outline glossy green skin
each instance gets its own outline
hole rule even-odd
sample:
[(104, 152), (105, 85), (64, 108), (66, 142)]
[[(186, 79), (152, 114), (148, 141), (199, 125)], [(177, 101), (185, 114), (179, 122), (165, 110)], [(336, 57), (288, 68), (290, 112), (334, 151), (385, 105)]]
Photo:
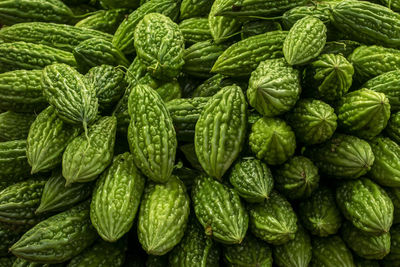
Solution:
[(247, 103), (241, 88), (235, 85), (231, 85), (223, 88), (208, 101), (204, 107), (196, 124), (195, 133), (195, 144), (196, 154), (204, 170), (207, 174), (220, 180), (239, 154), (244, 143), (247, 123)]
[(17, 0), (5, 0), (0, 5), (0, 24), (5, 25), (11, 25), (19, 23), (28, 22), (41, 21), (46, 22), (63, 23), (67, 23), (71, 21), (74, 16), (71, 10), (62, 2), (58, 0)]
[(175, 99), (170, 101), (166, 103), (166, 107), (169, 112), (171, 116), (178, 140), (187, 141), (193, 141), (195, 133), (195, 127), (198, 120), (202, 111), (207, 103), (209, 99), (208, 97), (196, 97), (192, 98), (187, 98)]
[(213, 66), (218, 58), (226, 49), (228, 45), (221, 44), (217, 44), (211, 40), (206, 40), (208, 41), (198, 42), (189, 47), (190, 48), (185, 49), (183, 58), (185, 62), (182, 69), (183, 72), (190, 75), (194, 77), (204, 78), (208, 78), (212, 76), (210, 72)]
[(0, 200), (0, 221), (5, 223), (16, 224), (28, 224), (33, 225), (41, 219), (35, 215), (35, 209), (39, 206), (40, 200), (45, 183), (45, 179), (35, 180), (31, 179), (26, 181), (17, 183), (8, 187), (1, 191)]
[(140, 1), (141, 0), (100, 0), (100, 3), (103, 8), (107, 9), (124, 8), (135, 9), (139, 7)]
[(27, 160), (26, 153), (26, 140), (14, 140), (16, 141), (0, 142), (0, 180), (16, 180), (20, 181), (29, 176), (30, 170), (30, 166)]
[(312, 252), (311, 241), (310, 237), (306, 231), (303, 227), (299, 225), (294, 239), (289, 241), (282, 245), (273, 247), (274, 262), (277, 266), (281, 267), (292, 266), (305, 267), (309, 266), (312, 256)]
[(347, 94), (341, 99), (337, 107), (338, 121), (339, 126), (347, 132), (366, 139), (371, 139), (380, 133), (386, 126), (390, 117), (390, 107), (389, 100), (384, 93), (380, 93), (367, 89), (361, 89)]
[[(168, 181), (171, 175), (175, 159), (177, 145), (176, 134), (171, 116), (160, 96), (149, 86), (139, 84), (133, 88), (129, 98), (128, 108), (131, 119), (128, 131), (128, 138), (130, 149), (136, 165), (147, 177), (153, 181), (163, 183)], [(147, 127), (150, 123), (153, 127)]]
[(335, 134), (330, 140), (319, 146), (313, 147), (306, 150), (305, 155), (309, 157), (318, 168), (320, 172), (329, 176), (337, 178), (355, 179), (365, 174), (370, 170), (375, 158), (369, 144), (363, 140), (353, 136), (341, 134)]
[(165, 103), (167, 103), (175, 99), (180, 99), (181, 97), (181, 90), (179, 82), (175, 79), (165, 81), (154, 78), (148, 73), (138, 81), (141, 84), (147, 85), (154, 89), (160, 96), (164, 102)]
[(192, 189), (192, 199), (195, 213), (197, 218), (204, 228), (206, 235), (211, 236), (217, 241), (226, 244), (240, 244), (243, 240), (247, 232), (249, 218), (246, 210), (237, 193), (232, 189), (227, 187), (211, 177), (207, 176), (204, 176), (197, 179), (193, 188)]
[(82, 42), (74, 48), (73, 53), (79, 68), (84, 72), (86, 72), (93, 67), (105, 64), (108, 65), (129, 67), (129, 62), (121, 51), (113, 46), (113, 45), (110, 41), (98, 38), (92, 38)]
[(193, 91), (192, 96), (193, 97), (210, 97), (214, 95), (224, 87), (233, 84), (233, 81), (231, 81), (225, 76), (221, 74), (216, 74), (205, 81), (201, 84)]
[(355, 41), (349, 40), (337, 40), (339, 41), (334, 41), (326, 42), (326, 44), (321, 54), (340, 54), (346, 58), (357, 48), (361, 45), (361, 44)]
[(322, 101), (313, 99), (301, 99), (296, 104), (295, 108), (287, 116), (287, 121), (292, 128), (298, 140), (303, 143), (309, 145), (320, 144), (330, 139), (336, 130), (337, 126), (337, 116), (334, 109), (329, 105)]
[(186, 45), (204, 41), (212, 39), (211, 33), (209, 25), (208, 20), (207, 18), (199, 18), (196, 17), (192, 18), (186, 19), (180, 22), (179, 27), (185, 40)]
[[(149, 73), (157, 78), (166, 79), (177, 77), (184, 63), (184, 38), (177, 24), (174, 23), (171, 19), (164, 15), (157, 13), (152, 13), (145, 16), (138, 24), (135, 30), (134, 43), (137, 55), (146, 66)], [(164, 49), (160, 49), (161, 46)]]
[(18, 42), (23, 41), (23, 42), (40, 44), (67, 51), (72, 52), (75, 47), (81, 42), (87, 39), (94, 38), (101, 38), (107, 40), (111, 40), (113, 36), (96, 30), (80, 28), (69, 25), (52, 23), (38, 22), (30, 22), (28, 23), (19, 23), (9, 27), (2, 28), (0, 31), (0, 39), (7, 43)]
[(340, 31), (348, 35), (353, 39), (366, 44), (380, 44), (389, 47), (398, 47), (400, 44), (400, 14), (397, 13), (381, 5), (372, 3), (365, 1), (359, 1), (351, 0), (349, 1), (343, 1), (334, 6), (331, 15), (331, 23)]
[(174, 267), (184, 267), (188, 266), (199, 267), (206, 266), (215, 267), (219, 266), (219, 251), (218, 246), (211, 238), (206, 236), (201, 225), (193, 215), (189, 221), (185, 234), (181, 242), (173, 249), (169, 255), (169, 266)]
[(237, 267), (253, 266), (268, 267), (272, 267), (272, 250), (270, 246), (264, 242), (248, 234), (241, 244), (236, 245), (224, 246), (224, 259), (228, 266)]
[(39, 70), (16, 70), (3, 73), (0, 74), (0, 109), (9, 110), (16, 112), (27, 112), (32, 113), (40, 110), (47, 106), (46, 100), (43, 96), (43, 92), (40, 81), (42, 72)]
[(107, 110), (113, 107), (116, 102), (118, 102), (124, 93), (127, 86), (127, 84), (124, 78), (125, 74), (122, 70), (116, 68), (110, 65), (102, 65), (91, 68), (86, 75), (87, 80), (89, 84), (92, 84), (93, 89), (96, 91), (96, 95), (98, 99), (99, 105), (100, 110)]
[(310, 16), (306, 16), (295, 23), (289, 32), (284, 42), (283, 47), (283, 53), (286, 60), (290, 65), (299, 65), (304, 64), (313, 59), (317, 57), (322, 51), (325, 45), (327, 37), (327, 29), (323, 22), (317, 18)]
[(283, 13), (283, 12), (292, 8), (306, 4), (309, 1), (305, 0), (278, 0), (280, 1), (272, 0), (254, 0), (250, 1), (246, 0), (229, 0), (227, 1), (218, 1), (220, 2), (217, 13), (219, 15), (238, 17), (258, 16), (263, 17), (267, 17), (275, 15), (279, 15)]
[(335, 197), (333, 192), (329, 188), (325, 187), (320, 187), (312, 194), (310, 198), (302, 201), (299, 206), (299, 211), (298, 213), (304, 227), (311, 232), (311, 234), (322, 237), (325, 237), (331, 235), (336, 234), (341, 226), (342, 222), (342, 218), (339, 210), (335, 202)]
[(337, 54), (323, 54), (317, 58), (317, 60), (311, 63), (306, 70), (305, 82), (311, 90), (305, 92), (310, 96), (314, 98), (316, 94), (318, 98), (328, 102), (332, 102), (340, 99), (343, 95), (347, 93), (352, 84), (354, 72), (354, 69), (352, 65), (343, 55)]
[(209, 12), (213, 3), (213, 0), (182, 0), (180, 7), (180, 20), (196, 17), (206, 16)]
[(290, 203), (285, 198), (275, 191), (272, 191), (268, 200), (263, 203), (253, 205), (249, 207), (250, 227), (253, 234), (257, 237), (273, 245), (281, 245), (295, 238), (295, 234), (297, 231), (297, 217)]
[(10, 229), (9, 225), (2, 223), (0, 223), (0, 257), (3, 257), (8, 256), (8, 249), (16, 242), (17, 242), (22, 235), (23, 234), (13, 229)]
[(88, 84), (86, 78), (75, 69), (65, 64), (54, 64), (44, 68), (41, 79), (42, 86), (44, 95), (48, 101), (56, 110), (59, 117), (67, 123), (76, 124), (83, 123), (84, 128), (95, 120), (98, 110), (98, 101), (96, 97), (96, 93), (92, 86)]
[(371, 46), (367, 46), (363, 45), (355, 49), (348, 59), (353, 65), (355, 70), (356, 78), (362, 82), (368, 81), (368, 80), (387, 72), (395, 70), (400, 69), (400, 50), (373, 45)]
[[(195, 152), (195, 146), (193, 143), (189, 143), (179, 147), (180, 151), (181, 150), (185, 157), (189, 162), (191, 166), (197, 170), (202, 171), (204, 171), (203, 170), (199, 162)], [(194, 178), (193, 176), (192, 178)]]
[(394, 141), (398, 144), (400, 144), (400, 112), (399, 112), (392, 114), (392, 115), (385, 130), (387, 135)]
[(151, 1), (147, 2), (134, 11), (127, 17), (123, 21), (118, 28), (115, 33), (112, 42), (114, 46), (120, 50), (125, 54), (130, 54), (135, 51), (134, 42), (135, 36), (134, 38), (135, 29), (139, 22), (143, 19), (145, 15), (152, 13), (160, 13), (166, 15), (174, 20), (178, 15), (179, 11), (179, 7), (178, 3), (174, 0), (163, 0), (159, 1)]
[[(100, 31), (105, 33), (114, 34), (117, 29), (119, 25), (124, 19), (125, 15), (129, 13), (127, 9), (113, 9), (109, 10), (99, 11), (98, 12), (79, 21), (75, 26), (75, 27), (94, 30)], [(1, 32), (0, 35), (1, 37)]]
[(66, 180), (62, 175), (60, 170), (55, 170), (50, 178), (46, 181), (41, 198), (39, 206), (34, 213), (39, 214), (53, 212), (61, 212), (86, 199), (92, 194), (93, 188), (92, 183), (79, 183), (73, 184), (67, 187), (65, 186)]
[(295, 156), (286, 163), (276, 169), (274, 176), (275, 184), (276, 188), (289, 199), (295, 199), (306, 198), (310, 196), (315, 189), (317, 189), (319, 183), (320, 177), (318, 173), (318, 168), (308, 158), (301, 156)]
[(378, 2), (379, 2), (383, 5), (388, 7), (393, 10), (397, 12), (400, 11), (400, 2), (397, 0), (378, 0)]
[(30, 128), (27, 140), (27, 151), (26, 153), (28, 161), (31, 167), (31, 172), (32, 174), (51, 170), (60, 164), (62, 160), (62, 154), (67, 146), (80, 132), (79, 127), (68, 125), (59, 118), (57, 112), (54, 107), (50, 106), (40, 113)]
[(249, 86), (247, 92), (247, 97), (251, 106), (255, 108), (260, 114), (270, 117), (280, 115), (288, 111), (293, 108), (300, 96), (301, 90), (299, 72), (286, 63), (284, 59), (272, 59), (261, 62), (254, 72), (252, 72), (249, 82)]
[(365, 178), (363, 178), (356, 180), (347, 181), (337, 187), (336, 194), (336, 201), (338, 206), (345, 218), (352, 222), (354, 226), (363, 231), (371, 234), (378, 235), (389, 232), (391, 226), (393, 221), (393, 213), (394, 207), (392, 201), (384, 190), (379, 186), (370, 180)]
[(267, 165), (259, 160), (254, 158), (243, 158), (236, 163), (232, 168), (232, 170), (229, 176), (229, 180), (240, 196), (248, 202), (254, 203), (255, 202), (262, 202), (266, 199), (268, 199), (274, 185), (274, 180), (271, 172)]
[(239, 31), (241, 26), (241, 22), (237, 19), (224, 16), (216, 16), (216, 13), (218, 10), (219, 3), (225, 0), (214, 0), (209, 13), (208, 16), (209, 25), (212, 37), (217, 44), (223, 43), (233, 35)]
[(140, 208), (138, 220), (138, 237), (143, 249), (149, 254), (158, 256), (163, 255), (170, 251), (173, 247), (179, 243), (183, 237), (188, 219), (190, 209), (189, 204), (189, 196), (187, 195), (185, 186), (177, 177), (172, 176), (168, 182), (164, 184), (156, 184), (151, 182), (146, 185)]
[(318, 2), (318, 5), (303, 5), (292, 8), (283, 13), (282, 18), (282, 22), (285, 29), (289, 29), (292, 28), (295, 23), (301, 19), (307, 16), (312, 16), (320, 20), (325, 23), (329, 22), (330, 18), (329, 5), (334, 3), (327, 3), (329, 4), (324, 3), (325, 1), (323, 2)]
[(390, 139), (385, 137), (377, 137), (370, 142), (371, 147), (373, 152), (375, 156), (375, 160), (370, 172), (370, 177), (377, 183), (383, 186), (394, 187), (400, 187), (400, 146), (396, 143)]
[(380, 75), (366, 82), (363, 87), (380, 93), (384, 93), (389, 100), (391, 109), (392, 112), (400, 110), (400, 94), (398, 89), (400, 86), (400, 70), (394, 70), (396, 71), (391, 71)]
[(40, 70), (49, 65), (57, 63), (62, 63), (67, 64), (74, 67), (76, 66), (76, 62), (72, 54), (72, 53), (44, 45), (22, 42), (15, 42), (11, 43), (0, 43), (0, 71), (4, 72), (21, 69), (31, 70), (32, 69), (36, 69)]
[[(390, 252), (385, 258), (385, 262), (387, 259), (388, 263), (391, 261), (398, 264), (398, 262), (400, 259), (400, 225), (398, 224), (392, 227), (390, 231), (391, 237), (391, 241)], [(384, 266), (398, 266), (396, 265), (391, 265), (388, 264)]]
[(26, 139), (28, 135), (30, 126), (36, 118), (36, 114), (22, 113), (17, 113), (12, 111), (8, 111), (0, 114), (0, 141), (9, 141)]
[(264, 20), (266, 21), (249, 21), (248, 23), (244, 23), (242, 27), (241, 38), (243, 40), (249, 37), (261, 34), (272, 31), (277, 31), (282, 30), (282, 27), (279, 22), (272, 21), (268, 21)]
[(355, 267), (352, 254), (343, 241), (340, 237), (335, 235), (335, 236), (323, 238), (317, 237), (312, 238), (312, 256), (311, 267), (333, 267), (342, 266), (351, 267)]
[(66, 185), (78, 182), (88, 182), (96, 179), (99, 174), (102, 173), (111, 162), (113, 155), (116, 132), (116, 126), (117, 122), (114, 116), (102, 117), (89, 128), (87, 136), (84, 133), (77, 137), (70, 143), (68, 145), (63, 155), (62, 164), (62, 173), (67, 182)]
[(263, 160), (270, 165), (280, 165), (290, 158), (295, 153), (296, 144), (295, 135), (290, 126), (287, 125), (285, 121), (277, 118), (269, 118), (265, 117), (258, 120), (252, 127), (249, 138), (249, 143), (251, 150), (256, 156), (259, 159)]
[(100, 241), (96, 242), (93, 246), (85, 250), (84, 252), (73, 258), (67, 266), (68, 267), (122, 267), (125, 260), (126, 243), (124, 239), (116, 243), (109, 243), (104, 241)]
[(99, 178), (94, 189), (90, 213), (92, 223), (101, 237), (106, 241), (110, 242), (114, 242), (119, 239), (131, 229), (141, 198), (145, 183), (145, 179), (135, 166), (132, 155), (127, 152), (115, 157), (112, 164)]
[[(53, 216), (37, 224), (22, 236), (20, 240), (15, 243), (9, 250), (18, 257), (30, 261), (34, 261), (40, 263), (60, 263), (66, 261), (79, 254), (86, 248), (92, 244), (97, 237), (96, 232), (91, 224), (89, 216), (89, 203), (85, 202), (66, 211)], [(50, 246), (52, 249), (48, 249)]]
[(383, 259), (390, 251), (390, 233), (385, 233), (379, 236), (375, 236), (364, 232), (353, 226), (350, 222), (346, 221), (342, 228), (342, 235), (343, 239), (346, 243), (355, 253), (361, 257), (368, 259)]
[(268, 59), (281, 58), (283, 54), (282, 50), (284, 41), (288, 33), (284, 31), (273, 31), (253, 36), (238, 42), (232, 45), (218, 58), (211, 71), (214, 73), (218, 73), (230, 76), (237, 77), (249, 76), (252, 71), (256, 69), (259, 63)]

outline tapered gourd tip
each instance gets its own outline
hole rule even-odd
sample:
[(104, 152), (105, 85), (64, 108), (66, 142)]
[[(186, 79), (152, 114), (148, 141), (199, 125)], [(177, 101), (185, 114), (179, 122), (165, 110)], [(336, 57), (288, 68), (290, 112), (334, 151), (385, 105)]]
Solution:
[(31, 171), (31, 175), (36, 174), (38, 171), (37, 165), (32, 165)]
[(41, 205), (36, 209), (35, 214), (41, 214), (45, 212), (46, 211), (46, 207), (45, 207), (42, 205)]

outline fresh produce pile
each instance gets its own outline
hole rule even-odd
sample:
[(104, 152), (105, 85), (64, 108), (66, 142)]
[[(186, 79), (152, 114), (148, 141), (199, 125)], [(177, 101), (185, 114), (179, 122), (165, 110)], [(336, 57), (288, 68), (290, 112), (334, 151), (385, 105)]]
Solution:
[(156, 266), (204, 267), (215, 266), (343, 267), (400, 266), (400, 12), (400, 0), (356, 1), (256, 0), (0, 0), (0, 114), (0, 267), (21, 266), (115, 267)]

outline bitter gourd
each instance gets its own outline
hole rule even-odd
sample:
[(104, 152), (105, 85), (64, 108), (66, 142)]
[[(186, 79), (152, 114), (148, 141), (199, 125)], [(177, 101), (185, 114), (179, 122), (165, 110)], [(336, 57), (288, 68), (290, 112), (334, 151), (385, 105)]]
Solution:
[(24, 113), (17, 113), (12, 111), (8, 111), (0, 114), (0, 141), (9, 141), (26, 139), (28, 135), (30, 126), (36, 118), (36, 114)]
[(213, 0), (182, 0), (180, 7), (180, 19), (186, 19), (195, 17), (199, 17), (207, 15), (209, 12), (213, 3)]
[(16, 140), (14, 141), (0, 142), (0, 180), (16, 180), (20, 181), (28, 177), (30, 172), (30, 167), (26, 155), (26, 140)]
[(392, 114), (392, 115), (386, 128), (386, 134), (394, 141), (398, 144), (400, 145), (400, 112), (399, 112)]
[(120, 9), (102, 10), (98, 11), (94, 14), (83, 19), (76, 23), (75, 28), (81, 28), (94, 30), (110, 34), (114, 34), (118, 27), (125, 17), (128, 12), (128, 9), (124, 9), (118, 8)]
[(188, 18), (190, 19), (183, 20), (179, 25), (179, 27), (185, 40), (186, 45), (204, 41), (212, 39), (211, 33), (209, 25), (208, 20), (207, 18)]
[(282, 30), (282, 27), (279, 22), (273, 21), (266, 21), (259, 20), (255, 21), (250, 21), (246, 23), (243, 24), (241, 32), (241, 39), (243, 40), (249, 37), (261, 34), (272, 31), (277, 31)]
[(226, 41), (233, 35), (240, 30), (241, 23), (238, 19), (222, 16), (216, 16), (216, 12), (219, 6), (224, 0), (215, 0), (212, 5), (208, 17), (209, 25), (212, 37), (217, 44), (222, 43)]
[(350, 250), (339, 236), (335, 235), (330, 237), (322, 238), (321, 237), (312, 239), (312, 258), (310, 266), (315, 267), (320, 266), (329, 267), (342, 266), (351, 267), (355, 267), (352, 254)]

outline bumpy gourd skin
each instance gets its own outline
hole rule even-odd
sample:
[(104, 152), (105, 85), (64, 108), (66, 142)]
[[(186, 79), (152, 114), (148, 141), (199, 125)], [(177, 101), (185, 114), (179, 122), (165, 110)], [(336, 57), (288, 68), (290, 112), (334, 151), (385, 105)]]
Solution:
[(249, 137), (249, 141), (252, 152), (260, 159), (271, 165), (278, 165), (283, 163), (294, 154), (296, 146), (295, 134), (287, 124), (283, 120), (276, 118), (269, 118), (265, 117), (258, 120), (253, 126)]
[(134, 41), (134, 36), (135, 28), (145, 15), (152, 13), (160, 13), (165, 15), (169, 17), (174, 20), (178, 16), (179, 10), (179, 6), (176, 0), (163, 0), (161, 1), (151, 1), (147, 2), (131, 13), (120, 25), (116, 31), (113, 38), (112, 42), (114, 46), (120, 50), (125, 54), (130, 54), (135, 52)]
[(214, 41), (218, 44), (222, 43), (228, 39), (239, 30), (241, 25), (240, 21), (234, 18), (223, 16), (215, 16), (218, 9), (218, 6), (226, 0), (215, 0), (212, 5), (208, 17), (209, 25), (212, 37)]
[(371, 139), (380, 133), (386, 126), (390, 117), (390, 107), (389, 100), (383, 93), (379, 93), (368, 89), (362, 89), (346, 94), (340, 101), (337, 107), (338, 121), (339, 127), (350, 133), (362, 138)]
[(276, 188), (283, 194), (290, 199), (294, 199), (305, 198), (309, 197), (313, 191), (317, 189), (319, 183), (320, 177), (318, 173), (318, 168), (308, 158), (301, 156), (295, 156), (282, 166), (276, 169), (274, 176)]
[(201, 225), (197, 220), (194, 213), (189, 220), (189, 221), (185, 235), (180, 243), (173, 249), (169, 255), (169, 263), (171, 267), (184, 267), (188, 266), (199, 267), (206, 266), (215, 267), (219, 266), (219, 254), (220, 254), (218, 245), (209, 237), (205, 235), (204, 231)]
[(0, 23), (4, 25), (11, 25), (24, 22), (37, 21), (60, 23), (64, 23), (69, 22), (73, 19), (74, 15), (70, 9), (62, 1), (56, 0), (7, 0), (1, 2), (0, 7)]
[(295, 107), (287, 116), (287, 121), (293, 129), (298, 140), (305, 144), (312, 145), (322, 143), (330, 139), (336, 130), (337, 126), (337, 116), (333, 108), (329, 105), (319, 100), (311, 99), (302, 99), (296, 103)]
[[(10, 226), (10, 224), (4, 223), (0, 223), (0, 240), (3, 240), (0, 244), (0, 257), (4, 257), (8, 255), (9, 251), (9, 249), (13, 244), (19, 240), (23, 233), (24, 228), (26, 228), (26, 226), (22, 226), (22, 231), (18, 229), (18, 227), (16, 227), (17, 229), (12, 229), (15, 228), (15, 225)], [(0, 266), (2, 266), (1, 263)]]
[(250, 37), (236, 43), (227, 48), (217, 60), (212, 69), (211, 72), (232, 76), (249, 76), (252, 71), (256, 69), (260, 62), (270, 59), (281, 58), (283, 54), (282, 50), (284, 41), (288, 32), (284, 31), (274, 31)]
[(32, 168), (31, 173), (34, 173), (51, 170), (61, 163), (63, 153), (68, 144), (76, 137), (77, 137), (80, 131), (80, 127), (68, 125), (59, 118), (55, 108), (50, 106), (39, 114), (31, 126), (27, 140), (27, 159)]
[(44, 95), (50, 104), (55, 107), (58, 115), (61, 119), (69, 123), (76, 124), (82, 123), (85, 127), (95, 120), (98, 110), (98, 101), (96, 97), (96, 93), (91, 85), (88, 84), (86, 78), (75, 69), (65, 64), (54, 64), (44, 68), (41, 79), (42, 86)]
[(28, 224), (33, 225), (41, 219), (35, 215), (35, 211), (38, 206), (40, 202), (41, 195), (45, 184), (45, 180), (41, 179), (35, 180), (31, 179), (26, 181), (14, 184), (4, 189), (0, 197), (0, 222), (15, 224), (22, 224), (20, 225)]
[[(64, 262), (81, 253), (86, 248), (92, 244), (97, 237), (96, 232), (91, 224), (89, 216), (89, 202), (84, 202), (66, 211), (53, 216), (37, 224), (23, 235), (10, 249), (13, 254), (29, 261), (34, 261), (40, 263), (59, 263)], [(53, 249), (48, 249), (50, 247)]]
[(14, 179), (18, 180), (22, 180), (29, 176), (30, 171), (30, 167), (26, 155), (26, 140), (14, 140), (16, 141), (0, 142), (0, 179), (12, 180)]
[(10, 71), (0, 74), (0, 108), (4, 110), (10, 110), (16, 112), (39, 112), (48, 105), (43, 95), (43, 91), (41, 85), (41, 70), (16, 70), (14, 71)]
[(310, 148), (305, 151), (305, 155), (309, 157), (318, 168), (321, 173), (337, 178), (355, 179), (365, 174), (370, 170), (375, 158), (370, 146), (366, 141), (350, 135), (339, 134), (335, 134), (332, 139), (318, 146)]
[(247, 91), (247, 95), (250, 105), (256, 109), (261, 114), (270, 117), (280, 115), (288, 111), (295, 106), (296, 103), (300, 96), (301, 90), (299, 75), (299, 72), (287, 64), (284, 59), (271, 59), (260, 63), (256, 70), (252, 73), (249, 82), (249, 86)]
[(273, 262), (272, 255), (272, 250), (270, 246), (264, 242), (256, 238), (250, 234), (248, 234), (241, 244), (235, 245), (228, 245), (224, 246), (224, 257), (229, 266), (256, 266), (271, 267)]
[(396, 49), (387, 48), (379, 46), (374, 45), (368, 46), (363, 45), (355, 49), (348, 59), (352, 63), (355, 70), (355, 76), (359, 81), (364, 82), (370, 79), (385, 73), (399, 69), (400, 69), (400, 50)]
[(23, 113), (19, 113), (11, 111), (6, 111), (8, 112), (0, 113), (0, 141), (9, 141), (27, 139), (30, 127), (36, 118), (36, 114)]
[(365, 178), (355, 180), (347, 181), (340, 185), (339, 186), (336, 191), (336, 201), (345, 218), (352, 222), (354, 226), (363, 231), (371, 234), (378, 235), (389, 232), (391, 226), (393, 221), (393, 213), (394, 209), (392, 201), (384, 190), (379, 186), (370, 180)]
[(150, 74), (161, 79), (167, 79), (177, 77), (184, 63), (183, 57), (184, 55), (184, 39), (182, 34), (179, 29), (179, 26), (166, 16), (158, 13), (152, 13), (145, 16), (138, 24), (135, 30), (135, 47), (137, 55), (146, 66)]
[(325, 187), (321, 187), (315, 191), (310, 198), (302, 201), (299, 206), (299, 216), (305, 228), (311, 232), (311, 234), (316, 235), (321, 237), (325, 237), (337, 233), (342, 224), (342, 217), (340, 212), (335, 202), (335, 197), (333, 192), (329, 188)]
[(385, 137), (377, 137), (370, 142), (372, 150), (375, 156), (375, 160), (373, 165), (371, 169), (370, 176), (374, 181), (383, 186), (394, 187), (400, 187), (400, 146), (390, 139)]
[(73, 53), (79, 68), (84, 72), (86, 72), (93, 67), (98, 66), (104, 64), (115, 66), (120, 66), (129, 67), (129, 61), (125, 57), (123, 53), (118, 49), (114, 47), (111, 41), (105, 40), (101, 38), (92, 38), (86, 40), (82, 42), (74, 48)]
[(192, 199), (196, 216), (199, 221), (202, 225), (207, 235), (211, 236), (219, 242), (227, 244), (240, 244), (245, 237), (248, 226), (248, 222), (249, 218), (244, 206), (241, 202), (239, 195), (232, 189), (222, 184), (211, 177), (205, 176), (197, 179), (192, 190)]
[(196, 154), (200, 163), (207, 174), (218, 179), (222, 179), (222, 177), (240, 153), (244, 142), (247, 122), (246, 113), (247, 103), (241, 88), (235, 85), (225, 87), (210, 99), (204, 107), (196, 124), (195, 133), (195, 144)]
[(278, 267), (295, 266), (304, 267), (309, 266), (312, 256), (312, 251), (311, 240), (309, 235), (305, 229), (300, 225), (298, 225), (298, 229), (295, 235), (295, 238), (282, 245), (273, 247), (274, 262)]
[(229, 178), (230, 182), (234, 187), (240, 196), (249, 202), (261, 202), (268, 198), (271, 192), (274, 185), (274, 180), (271, 172), (267, 165), (259, 160), (254, 158), (246, 158), (238, 161), (232, 168)]
[(129, 97), (128, 108), (131, 119), (128, 131), (128, 139), (130, 147), (136, 166), (150, 179), (156, 182), (167, 182), (171, 175), (175, 159), (176, 149), (177, 146), (176, 133), (174, 129), (172, 119), (164, 103), (158, 93), (149, 86), (139, 84), (134, 86)]
[(400, 92), (398, 89), (400, 85), (400, 70), (395, 70), (380, 75), (366, 82), (363, 86), (363, 88), (369, 89), (380, 93), (384, 93), (389, 100), (392, 113), (400, 110)]
[(282, 27), (280, 23), (275, 21), (267, 21), (257, 20), (255, 21), (250, 21), (246, 23), (244, 23), (241, 29), (241, 40), (245, 40), (249, 37), (254, 36), (268, 32), (282, 30)]
[(312, 16), (324, 22), (328, 22), (330, 19), (330, 12), (329, 8), (334, 5), (334, 1), (326, 3), (326, 1), (317, 3), (319, 5), (301, 5), (290, 9), (283, 13), (282, 18), (282, 23), (285, 29), (289, 29), (299, 20), (307, 16)]
[(320, 54), (324, 47), (326, 42), (327, 36), (327, 29), (323, 22), (317, 18), (310, 16), (306, 16), (295, 23), (290, 30), (288, 35), (285, 40), (283, 47), (284, 56), (287, 62), (291, 65), (300, 65), (306, 63), (311, 60), (315, 58)]
[(347, 245), (361, 257), (368, 259), (383, 259), (390, 251), (390, 233), (385, 233), (379, 236), (375, 236), (364, 232), (353, 226), (350, 222), (346, 221), (342, 228), (342, 236)]
[(218, 5), (217, 13), (218, 15), (246, 17), (249, 16), (256, 16), (267, 17), (273, 15), (280, 15), (285, 11), (298, 6), (306, 4), (309, 1), (305, 0), (226, 0)]
[(263, 203), (253, 205), (249, 207), (250, 225), (252, 233), (257, 237), (273, 245), (281, 245), (295, 238), (295, 234), (297, 231), (297, 217), (290, 203), (285, 198), (275, 191), (272, 191), (268, 200)]
[(372, 3), (365, 1), (360, 1), (350, 0), (348, 1), (343, 1), (334, 6), (331, 13), (331, 22), (340, 31), (350, 36), (350, 38), (366, 44), (380, 44), (384, 46), (397, 48), (400, 44), (400, 14), (397, 13), (381, 5)]
[[(306, 88), (305, 92), (308, 96), (313, 97), (317, 96), (319, 98), (330, 103), (333, 101), (339, 100), (343, 95), (347, 93), (352, 84), (353, 80), (354, 70), (353, 66), (345, 57), (340, 54), (335, 54), (324, 54), (318, 57), (317, 60), (311, 63), (306, 70), (305, 80)], [(347, 47), (344, 43), (342, 47)]]
[(339, 236), (335, 235), (335, 236), (325, 238), (315, 237), (312, 240), (312, 253), (313, 253), (310, 267), (334, 267), (338, 266), (355, 267), (352, 254), (343, 241)]
[(67, 182), (67, 185), (77, 182), (88, 182), (94, 180), (101, 173), (105, 170), (107, 166), (111, 163), (114, 151), (114, 147), (116, 132), (116, 119), (113, 115), (109, 117), (102, 117), (89, 128), (87, 136), (84, 133), (74, 139), (67, 147), (63, 155), (62, 166), (63, 175)]
[[(188, 45), (212, 39), (211, 33), (208, 21), (208, 18), (199, 18), (196, 17), (192, 18), (186, 19), (180, 22), (179, 27), (185, 40), (186, 45)], [(203, 2), (207, 2), (209, 1), (205, 1)]]
[(180, 85), (177, 79), (165, 80), (156, 79), (148, 73), (145, 76), (139, 79), (139, 83), (145, 85), (147, 85), (154, 89), (160, 96), (164, 103), (166, 103), (166, 104), (170, 101), (176, 99), (181, 99), (182, 94)]
[(148, 254), (161, 256), (167, 253), (176, 245), (180, 242), (184, 235), (190, 210), (189, 203), (189, 199), (184, 184), (176, 176), (172, 176), (168, 182), (163, 184), (156, 184), (151, 182), (146, 185), (140, 208), (138, 220), (138, 238), (143, 248)]
[(207, 15), (209, 12), (213, 3), (213, 1), (205, 0), (182, 0), (182, 2), (180, 6), (180, 19), (186, 19), (196, 17), (201, 17)]
[(49, 65), (57, 63), (62, 63), (67, 64), (74, 67), (77, 65), (72, 53), (44, 45), (22, 42), (15, 42), (11, 43), (0, 43), (0, 71), (4, 72), (21, 69), (29, 70), (34, 69), (41, 69)]
[(40, 44), (71, 52), (81, 42), (87, 39), (94, 38), (102, 38), (108, 40), (112, 39), (111, 35), (99, 31), (88, 29), (75, 27), (70, 25), (62, 24), (39, 22), (31, 22), (27, 23), (19, 23), (9, 27), (5, 27), (0, 30), (0, 39), (8, 43), (23, 41), (23, 42)]
[(400, 112), (399, 112), (392, 114), (392, 115), (385, 130), (387, 135), (394, 141), (398, 144), (400, 145)]
[(53, 171), (51, 177), (47, 180), (43, 190), (39, 207), (35, 211), (36, 214), (40, 214), (52, 212), (59, 212), (64, 211), (76, 204), (88, 198), (92, 194), (93, 188), (93, 183), (76, 183), (71, 185), (67, 187), (65, 185), (65, 179), (62, 175), (61, 170), (58, 169)]
[(128, 152), (115, 157), (112, 164), (100, 177), (93, 192), (90, 214), (92, 223), (97, 230), (100, 236), (105, 240), (109, 242), (114, 242), (122, 237), (125, 233), (129, 231), (132, 226), (140, 201), (145, 184), (145, 180), (143, 176), (135, 166), (132, 155)]
[(101, 11), (97, 11), (96, 13), (81, 20), (74, 26), (77, 28), (82, 28), (112, 34), (114, 34), (120, 24), (124, 19), (125, 15), (129, 13), (129, 9), (120, 8), (116, 9), (106, 10)]
[(122, 266), (125, 260), (126, 244), (126, 239), (113, 243), (109, 243), (101, 240), (97, 242), (91, 247), (87, 249), (82, 253), (72, 259), (68, 266), (69, 267), (118, 267)]

